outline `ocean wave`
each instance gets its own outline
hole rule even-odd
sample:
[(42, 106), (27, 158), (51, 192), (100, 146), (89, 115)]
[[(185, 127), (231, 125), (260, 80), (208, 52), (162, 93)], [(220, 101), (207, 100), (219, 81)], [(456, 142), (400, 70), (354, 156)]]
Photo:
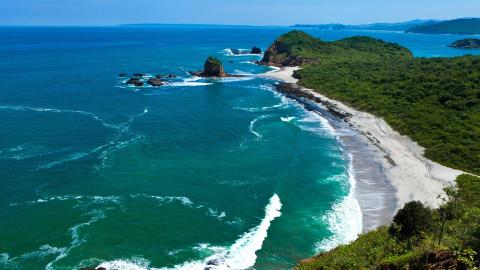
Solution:
[(277, 218), (281, 216), (281, 212), (282, 205), (279, 196), (275, 194), (270, 199), (268, 204), (265, 208), (265, 215), (260, 224), (241, 236), (233, 245), (228, 248), (220, 247), (213, 247), (207, 244), (201, 244), (193, 248), (200, 252), (204, 251), (216, 253), (203, 260), (187, 262), (170, 268), (166, 267), (160, 268), (156, 268), (150, 267), (150, 261), (143, 259), (117, 260), (102, 263), (97, 267), (103, 267), (109, 270), (165, 270), (175, 269), (176, 270), (203, 270), (207, 269), (214, 270), (226, 270), (230, 269), (241, 270), (251, 268), (256, 263), (256, 252), (262, 248), (264, 241), (268, 235), (268, 230), (272, 222)]
[(301, 119), (297, 121), (299, 129), (306, 131), (317, 133), (325, 133), (332, 136), (337, 136), (336, 131), (327, 119), (316, 112), (305, 110), (304, 109), (303, 114)]
[(323, 252), (331, 250), (343, 244), (347, 244), (353, 241), (361, 234), (363, 229), (362, 216), (362, 212), (358, 201), (355, 197), (355, 191), (356, 181), (352, 163), (354, 159), (350, 153), (349, 157), (348, 176), (344, 177), (344, 180), (348, 179), (350, 188), (349, 193), (344, 199), (334, 204), (332, 210), (323, 217), (323, 221), (327, 223), (333, 235), (329, 238), (323, 240), (315, 245), (317, 252)]

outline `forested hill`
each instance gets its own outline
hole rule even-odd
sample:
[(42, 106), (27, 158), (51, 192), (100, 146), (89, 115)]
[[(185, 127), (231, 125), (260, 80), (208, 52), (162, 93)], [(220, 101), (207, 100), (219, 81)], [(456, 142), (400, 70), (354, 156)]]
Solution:
[(294, 75), (300, 79), (300, 83), (330, 97), (347, 103), (361, 110), (367, 111), (382, 117), (398, 131), (410, 137), (426, 148), (426, 157), (448, 166), (477, 174), (480, 174), (480, 56), (467, 56), (451, 58), (414, 58), (408, 50), (398, 45), (367, 37), (353, 37), (333, 42), (325, 42), (300, 31), (291, 31), (277, 39), (266, 52), (262, 63), (275, 66), (301, 65), (302, 69)]
[(467, 19), (459, 19), (429, 24), (418, 25), (406, 30), (406, 32), (416, 33), (435, 34), (452, 34), (469, 35), (473, 35), (480, 34), (480, 18), (469, 18)]

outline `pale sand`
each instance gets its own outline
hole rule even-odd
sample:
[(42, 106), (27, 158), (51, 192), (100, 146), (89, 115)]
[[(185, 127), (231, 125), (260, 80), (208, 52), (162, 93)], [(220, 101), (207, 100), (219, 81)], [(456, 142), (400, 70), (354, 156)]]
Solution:
[[(444, 195), (443, 188), (453, 184), (457, 176), (464, 172), (452, 169), (432, 161), (424, 157), (424, 148), (419, 145), (406, 136), (403, 136), (394, 130), (382, 119), (371, 114), (359, 111), (341, 102), (327, 98), (327, 97), (312, 90), (304, 88), (304, 90), (311, 93), (325, 101), (330, 103), (338, 109), (353, 115), (349, 120), (353, 127), (368, 139), (382, 154), (381, 164), (389, 182), (396, 189), (396, 193), (397, 202), (396, 209), (402, 208), (405, 203), (416, 199), (433, 207), (438, 207), (441, 202), (438, 198), (438, 195)], [(297, 79), (293, 78), (293, 73), (299, 67), (286, 67), (281, 70), (264, 74), (264, 76), (283, 81), (287, 83), (297, 83)]]

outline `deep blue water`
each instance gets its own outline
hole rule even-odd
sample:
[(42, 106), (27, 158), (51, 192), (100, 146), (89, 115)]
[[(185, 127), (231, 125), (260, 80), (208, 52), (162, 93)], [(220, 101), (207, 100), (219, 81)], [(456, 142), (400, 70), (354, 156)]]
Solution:
[[(275, 82), (255, 75), (272, 70), (252, 64), (259, 56), (231, 56), (225, 49), (258, 46), (264, 49), (278, 36), (291, 29), (278, 27), (235, 27), (168, 26), (156, 28), (0, 28), (0, 116), (2, 127), (0, 131), (0, 269), (67, 269), (100, 265), (123, 267), (203, 269), (208, 258), (221, 258), (234, 269), (284, 269), (332, 244), (347, 241), (361, 229), (361, 214), (357, 203), (350, 195), (352, 176), (349, 172), (349, 160), (325, 118), (305, 110), (299, 105), (273, 92)], [(355, 35), (369, 35), (406, 46), (418, 56), (457, 56), (467, 52), (446, 47), (459, 36), (406, 34), (390, 32), (326, 31), (306, 31), (327, 41)], [(207, 80), (191, 77), (187, 71), (200, 69), (209, 55), (220, 57), (228, 72), (246, 75), (239, 79)], [(177, 74), (168, 85), (160, 87), (127, 87), (118, 73)]]

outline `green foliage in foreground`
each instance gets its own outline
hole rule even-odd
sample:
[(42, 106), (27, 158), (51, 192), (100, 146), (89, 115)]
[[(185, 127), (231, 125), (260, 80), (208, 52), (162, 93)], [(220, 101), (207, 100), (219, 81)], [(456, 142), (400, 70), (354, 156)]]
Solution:
[[(400, 238), (394, 233), (392, 235), (392, 228), (401, 225), (406, 217), (398, 214), (394, 219), (400, 222), (389, 227), (383, 227), (361, 236), (355, 241), (348, 245), (341, 246), (331, 251), (300, 263), (296, 269), (301, 270), (342, 269), (427, 269), (426, 259), (428, 255), (443, 252), (450, 255), (449, 259), (468, 269), (478, 269), (479, 264), (480, 246), (480, 178), (468, 175), (462, 175), (457, 180), (457, 187), (445, 189), (448, 196), (441, 208), (433, 211), (433, 215), (429, 221), (424, 220), (425, 215), (420, 215), (423, 219), (415, 221), (423, 226), (415, 226), (422, 229), (422, 233), (406, 239)], [(408, 212), (415, 209), (418, 203), (414, 202), (415, 207), (409, 207)], [(429, 227), (423, 227), (426, 223)]]
[(407, 135), (426, 148), (426, 156), (445, 165), (477, 174), (480, 174), (480, 56), (468, 56), (449, 58), (414, 58), (408, 50), (398, 45), (367, 37), (354, 37), (332, 42), (325, 42), (298, 31), (292, 31), (279, 38), (283, 53), (279, 57), (298, 56), (302, 58), (305, 65), (294, 75), (300, 79), (300, 83), (332, 98), (340, 100), (361, 110), (367, 111), (384, 118), (392, 126), (401, 133)]

